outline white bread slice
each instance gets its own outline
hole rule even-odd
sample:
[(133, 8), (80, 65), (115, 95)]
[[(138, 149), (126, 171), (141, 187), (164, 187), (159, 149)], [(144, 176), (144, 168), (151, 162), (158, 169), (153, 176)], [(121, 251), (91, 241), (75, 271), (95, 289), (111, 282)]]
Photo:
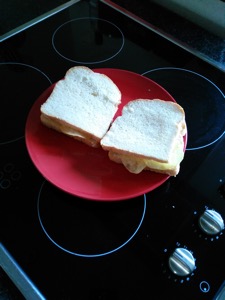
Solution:
[(109, 152), (109, 158), (117, 163), (121, 163), (132, 173), (138, 174), (143, 170), (149, 170), (174, 176), (177, 175), (180, 169), (180, 163), (184, 157), (184, 142), (183, 137), (186, 133), (186, 129), (185, 114), (183, 108), (175, 102), (156, 99), (136, 99), (123, 106), (122, 115), (116, 118), (109, 130), (102, 139), (100, 143), (103, 149)]
[(89, 146), (98, 147), (101, 139), (107, 131), (111, 123), (121, 101), (121, 92), (113, 81), (107, 76), (93, 71), (87, 67), (81, 66), (77, 66), (69, 69), (66, 73), (64, 79), (57, 82), (51, 94), (45, 102), (41, 106), (41, 122), (46, 126), (68, 135), (89, 145)]

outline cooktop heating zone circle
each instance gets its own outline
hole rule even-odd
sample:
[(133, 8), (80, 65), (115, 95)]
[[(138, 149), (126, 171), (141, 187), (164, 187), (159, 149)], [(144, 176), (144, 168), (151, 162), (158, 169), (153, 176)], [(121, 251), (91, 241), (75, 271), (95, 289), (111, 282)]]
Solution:
[(138, 232), (143, 222), (146, 210), (146, 194), (128, 201), (104, 202), (86, 200), (68, 194), (64, 192), (45, 181), (41, 186), (38, 198), (37, 205), (38, 216), (41, 227), (48, 238), (55, 246), (68, 253), (76, 256), (93, 258), (94, 257), (104, 256), (112, 253), (118, 251), (129, 243)]
[(222, 91), (210, 80), (204, 76), (191, 70), (177, 68), (167, 67), (165, 68), (161, 68), (150, 70), (142, 74), (143, 75), (153, 80), (165, 88), (184, 109), (185, 110), (188, 133), (188, 141), (186, 150), (194, 150), (207, 147), (219, 140), (223, 135), (225, 131), (225, 97)]
[[(0, 133), (0, 145), (16, 141), (24, 137), (24, 129), (29, 111), (33, 103), (43, 90), (50, 86), (52, 83), (48, 76), (39, 69), (31, 65), (14, 62), (7, 62), (5, 63), (0, 63), (1, 81), (1, 89), (0, 96), (1, 100), (0, 123), (1, 128), (5, 128)], [(15, 122), (12, 120), (18, 120)]]
[(121, 30), (113, 23), (103, 19), (97, 18), (78, 18), (65, 22), (56, 29), (52, 37), (52, 44), (55, 51), (62, 57), (67, 60), (80, 64), (90, 64), (101, 63), (111, 59), (117, 55), (122, 49), (124, 45), (124, 36)]

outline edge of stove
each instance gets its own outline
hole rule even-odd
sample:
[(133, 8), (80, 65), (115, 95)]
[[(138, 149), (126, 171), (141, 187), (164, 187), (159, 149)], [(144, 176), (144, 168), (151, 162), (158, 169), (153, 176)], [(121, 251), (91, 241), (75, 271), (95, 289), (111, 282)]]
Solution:
[(53, 15), (63, 10), (76, 3), (80, 1), (81, 0), (71, 0), (61, 5), (45, 13), (44, 13), (37, 17), (29, 21), (24, 24), (17, 27), (11, 30), (0, 36), (0, 43), (28, 28), (36, 24)]
[(34, 284), (28, 277), (13, 258), (3, 245), (0, 242), (0, 258), (1, 256), (0, 265), (3, 270), (8, 276), (21, 293), (27, 300), (32, 299), (37, 299), (44, 300), (45, 298), (36, 287)]
[(132, 8), (132, 3), (127, 4), (126, 8), (124, 4), (116, 4), (117, 1), (105, 0), (100, 0), (100, 1), (134, 20), (178, 46), (223, 72), (225, 72), (225, 39), (210, 32), (196, 24), (168, 9), (155, 3), (149, 3), (150, 10), (147, 9), (148, 15), (148, 20), (141, 15), (141, 13), (146, 14), (145, 7), (140, 5), (139, 10), (134, 13), (135, 5)]

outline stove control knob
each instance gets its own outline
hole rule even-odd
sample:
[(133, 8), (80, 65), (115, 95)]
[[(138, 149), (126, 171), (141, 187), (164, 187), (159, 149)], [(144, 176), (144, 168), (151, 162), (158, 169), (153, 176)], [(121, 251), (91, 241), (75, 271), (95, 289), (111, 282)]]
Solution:
[(195, 267), (195, 260), (191, 252), (184, 248), (176, 248), (175, 250), (169, 258), (169, 265), (170, 269), (175, 275), (182, 276), (187, 276), (191, 274), (194, 271)]
[(224, 222), (220, 214), (213, 210), (208, 210), (208, 209), (204, 211), (204, 213), (200, 216), (199, 221), (199, 225), (203, 232), (209, 235), (215, 235), (220, 233), (224, 228)]

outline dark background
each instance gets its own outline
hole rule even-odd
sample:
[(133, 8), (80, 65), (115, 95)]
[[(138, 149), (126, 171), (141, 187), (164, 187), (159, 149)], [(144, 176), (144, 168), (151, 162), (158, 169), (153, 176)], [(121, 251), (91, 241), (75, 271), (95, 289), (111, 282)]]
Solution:
[(44, 14), (69, 1), (63, 0), (6, 0), (0, 0), (0, 36), (40, 16)]

